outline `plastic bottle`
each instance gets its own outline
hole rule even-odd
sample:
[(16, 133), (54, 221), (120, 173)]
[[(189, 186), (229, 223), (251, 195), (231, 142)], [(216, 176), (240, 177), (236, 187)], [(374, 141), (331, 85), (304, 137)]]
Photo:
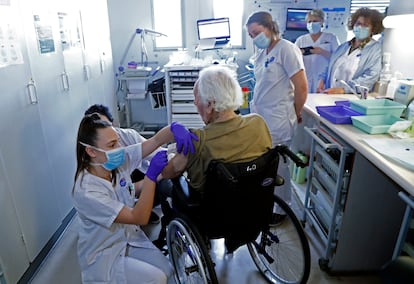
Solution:
[(414, 100), (412, 100), (409, 104), (406, 111), (407, 115), (407, 119), (412, 121), (411, 125), (405, 132), (409, 133), (411, 137), (414, 137)]
[[(297, 175), (298, 175), (299, 168), (294, 162), (290, 163), (293, 165), (291, 175), (291, 180), (295, 182), (296, 182)], [(295, 154), (298, 156), (302, 161), (303, 159), (303, 153), (300, 151)]]
[[(304, 183), (306, 179), (306, 175), (307, 167), (297, 167), (296, 170), (295, 182), (299, 184), (300, 184)], [(303, 153), (300, 157), (302, 161), (306, 164), (308, 161), (308, 157), (304, 154)]]
[(391, 70), (390, 65), (388, 62), (386, 65), (385, 63), (381, 71), (380, 76), (378, 91), (378, 96), (386, 96), (387, 94), (387, 89), (389, 84), (392, 77), (392, 73)]
[(241, 107), (242, 108), (248, 108), (249, 106), (249, 97), (250, 91), (248, 87), (242, 87), (243, 99), (243, 103)]
[(388, 85), (387, 90), (386, 97), (390, 98), (394, 98), (396, 89), (398, 88), (398, 80), (402, 78), (402, 73), (397, 71), (396, 71), (390, 81)]

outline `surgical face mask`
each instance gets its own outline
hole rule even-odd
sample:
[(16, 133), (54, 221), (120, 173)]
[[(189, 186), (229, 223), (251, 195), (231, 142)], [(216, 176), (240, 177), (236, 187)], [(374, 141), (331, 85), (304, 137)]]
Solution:
[(357, 39), (359, 40), (363, 40), (369, 37), (370, 35), (370, 31), (369, 27), (358, 26), (354, 26), (353, 29), (354, 34)]
[(307, 28), (310, 34), (316, 34), (320, 32), (322, 26), (320, 22), (311, 22), (307, 23)]
[(261, 49), (265, 49), (269, 47), (271, 40), (270, 38), (266, 37), (265, 33), (263, 32), (262, 32), (256, 36), (253, 40), (253, 42), (257, 47)]
[(99, 165), (106, 169), (106, 170), (111, 171), (119, 167), (124, 163), (125, 159), (125, 149), (124, 147), (120, 147), (112, 150), (104, 150), (81, 142), (79, 143), (85, 146), (88, 146), (98, 151), (105, 153), (107, 160), (105, 163), (89, 163), (92, 165)]

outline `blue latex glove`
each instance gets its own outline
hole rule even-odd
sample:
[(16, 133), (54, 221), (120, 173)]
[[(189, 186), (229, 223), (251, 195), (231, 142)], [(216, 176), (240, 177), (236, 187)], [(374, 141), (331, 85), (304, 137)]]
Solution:
[(162, 150), (162, 151), (157, 152), (151, 160), (150, 164), (147, 170), (146, 175), (148, 178), (154, 182), (156, 182), (158, 176), (162, 171), (168, 163), (167, 155), (167, 151), (166, 150)]
[(170, 129), (174, 136), (177, 146), (176, 144), (177, 152), (179, 153), (183, 152), (184, 155), (188, 155), (187, 154), (189, 150), (194, 155), (195, 149), (193, 144), (193, 140), (198, 141), (198, 137), (193, 133), (192, 133), (185, 127), (179, 123), (177, 122), (172, 122), (170, 128)]

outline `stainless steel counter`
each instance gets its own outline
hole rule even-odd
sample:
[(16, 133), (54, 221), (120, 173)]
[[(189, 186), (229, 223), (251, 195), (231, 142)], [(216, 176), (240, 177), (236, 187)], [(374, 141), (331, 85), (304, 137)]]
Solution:
[(404, 189), (408, 193), (414, 197), (414, 173), (413, 171), (386, 157), (379, 153), (362, 141), (364, 138), (386, 138), (390, 135), (382, 134), (370, 135), (350, 125), (334, 124), (319, 116), (316, 110), (315, 106), (334, 105), (336, 100), (347, 100), (358, 99), (353, 95), (337, 95), (315, 94), (309, 94), (304, 110), (324, 124), (353, 147), (367, 159), (382, 171), (387, 176)]

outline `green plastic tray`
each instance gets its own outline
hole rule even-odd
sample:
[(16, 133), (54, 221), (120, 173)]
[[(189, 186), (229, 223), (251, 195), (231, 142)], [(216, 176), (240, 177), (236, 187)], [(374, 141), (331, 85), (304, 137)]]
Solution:
[(363, 114), (370, 115), (374, 115), (387, 114), (396, 116), (400, 117), (402, 113), (406, 106), (400, 103), (396, 102), (386, 99), (370, 99), (366, 100), (350, 100), (350, 107), (354, 110)]
[(353, 126), (360, 129), (365, 132), (369, 134), (378, 134), (387, 133), (387, 132), (391, 125), (398, 121), (404, 120), (394, 115), (368, 115), (366, 116), (351, 116)]

